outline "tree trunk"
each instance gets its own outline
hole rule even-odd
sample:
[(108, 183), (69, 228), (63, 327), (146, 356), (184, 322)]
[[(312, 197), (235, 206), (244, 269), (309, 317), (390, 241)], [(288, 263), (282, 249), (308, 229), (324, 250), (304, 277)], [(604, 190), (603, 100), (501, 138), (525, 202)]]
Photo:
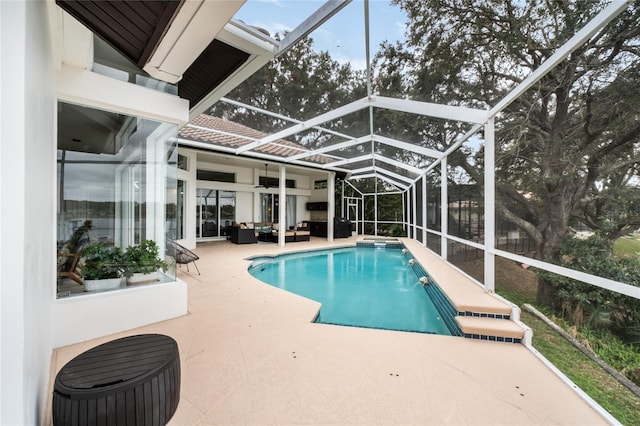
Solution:
[[(548, 199), (547, 208), (544, 213), (545, 217), (543, 223), (547, 224), (541, 231), (543, 237), (541, 242), (538, 246), (537, 257), (543, 260), (552, 262), (556, 259), (559, 246), (568, 230), (568, 215), (562, 195), (563, 191), (557, 190), (552, 193), (548, 194)], [(540, 277), (538, 281), (537, 298), (538, 303), (549, 306), (557, 307), (557, 300), (554, 288), (545, 280)]]
[(555, 309), (559, 308), (558, 298), (557, 298), (555, 289), (544, 279), (538, 276), (538, 283), (536, 296), (536, 300), (539, 305), (552, 307)]

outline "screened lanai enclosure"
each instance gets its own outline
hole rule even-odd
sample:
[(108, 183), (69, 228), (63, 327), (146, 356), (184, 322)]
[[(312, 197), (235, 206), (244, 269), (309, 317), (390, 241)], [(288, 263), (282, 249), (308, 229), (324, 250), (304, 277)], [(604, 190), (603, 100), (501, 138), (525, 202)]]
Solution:
[[(248, 2), (235, 17), (243, 25), (251, 24), (263, 40), (274, 47), (275, 59), (188, 124), (181, 134), (180, 146), (198, 146), (198, 135), (209, 134), (207, 149), (275, 163), (282, 181), (288, 167), (299, 166), (329, 171), (328, 187), (336, 202), (332, 215), (350, 220), (355, 234), (412, 237), (463, 270), (470, 260), (481, 268), (469, 273), (489, 291), (495, 290), (495, 257), (502, 257), (557, 277), (565, 277), (640, 300), (637, 275), (600, 276), (563, 252), (568, 240), (595, 235), (611, 242), (640, 229), (640, 60), (640, 5), (630, 1), (497, 2), (397, 0), (391, 3), (362, 1), (284, 2), (264, 12), (262, 2)], [(268, 24), (275, 12), (288, 30)], [(207, 116), (238, 125), (208, 125)], [(240, 146), (228, 142), (235, 137), (244, 141)], [(283, 183), (280, 198), (287, 194)]]

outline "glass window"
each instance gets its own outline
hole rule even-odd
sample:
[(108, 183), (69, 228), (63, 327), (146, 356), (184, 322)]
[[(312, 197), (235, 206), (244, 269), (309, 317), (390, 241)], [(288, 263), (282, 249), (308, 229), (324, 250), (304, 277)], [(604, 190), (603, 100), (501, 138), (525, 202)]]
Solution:
[[(176, 171), (176, 125), (60, 102), (58, 108), (57, 192), (58, 292), (60, 296), (82, 293), (88, 288), (86, 279), (111, 275), (121, 279), (118, 287), (126, 286), (126, 277), (130, 272), (128, 258), (124, 255), (129, 247), (153, 243), (157, 249), (158, 264), (171, 259), (165, 258), (165, 232), (177, 230), (178, 205)], [(158, 280), (175, 280), (175, 272), (168, 274), (163, 263), (158, 269), (162, 270)], [(101, 260), (96, 266), (91, 262)], [(86, 251), (87, 245), (93, 248)]]
[(188, 159), (186, 156), (179, 154), (178, 153), (178, 157), (177, 168), (183, 170), (188, 171)]
[(230, 232), (230, 228), (235, 219), (236, 193), (231, 191), (221, 191), (212, 189), (198, 188), (196, 192), (196, 237), (200, 239), (207, 238), (225, 236)]
[[(271, 194), (263, 193), (260, 194), (261, 202), (261, 215), (262, 221), (266, 222), (279, 223), (279, 194)], [(285, 212), (286, 222), (286, 226), (289, 227), (295, 226), (297, 217), (296, 207), (297, 203), (296, 195), (286, 195)]]
[[(259, 185), (268, 188), (275, 188), (279, 187), (279, 178), (260, 176), (259, 179)], [(285, 187), (295, 189), (296, 187), (296, 180), (292, 179), (285, 179)]]
[(279, 210), (279, 194), (260, 193), (261, 203), (261, 217), (263, 222), (267, 222), (278, 223), (279, 221), (278, 208)]
[(286, 195), (286, 223), (289, 228), (296, 226), (297, 218), (296, 220), (297, 212), (296, 208), (297, 206), (297, 200), (295, 195)]
[(220, 218), (220, 222), (222, 227), (226, 228), (230, 227), (235, 220), (236, 202), (236, 196), (235, 192), (227, 191), (219, 191)]
[(326, 179), (324, 180), (319, 180), (314, 182), (314, 189), (326, 189), (327, 187), (327, 181)]
[(149, 76), (146, 72), (140, 69), (128, 59), (99, 37), (94, 35), (93, 40), (93, 51), (94, 57), (93, 68), (93, 72), (112, 78), (128, 82), (147, 87), (154, 90), (177, 95), (178, 93), (177, 85), (158, 80)]
[[(184, 230), (185, 224), (185, 217), (184, 213), (185, 205), (185, 199), (186, 183), (182, 180), (177, 180), (174, 186), (172, 181), (168, 181), (167, 209), (166, 214), (166, 232), (168, 237), (172, 239), (177, 240), (185, 238)], [(172, 189), (175, 186), (175, 190)]]
[(205, 181), (215, 181), (220, 182), (235, 183), (236, 181), (236, 177), (234, 173), (228, 173), (215, 171), (201, 170), (197, 170), (197, 179)]

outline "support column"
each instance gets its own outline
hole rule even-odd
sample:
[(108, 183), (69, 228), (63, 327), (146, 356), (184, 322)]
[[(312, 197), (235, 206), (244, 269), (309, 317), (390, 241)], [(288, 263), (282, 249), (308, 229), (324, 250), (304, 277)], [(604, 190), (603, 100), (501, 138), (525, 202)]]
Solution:
[(286, 223), (286, 166), (283, 164), (281, 164), (279, 169), (280, 173), (279, 180), (279, 222), (278, 243), (280, 247), (285, 247), (285, 236), (287, 228)]
[(407, 193), (405, 190), (402, 194), (402, 199), (401, 197), (402, 203), (402, 219), (403, 229), (406, 230), (407, 236), (409, 236), (409, 225), (407, 219), (408, 213), (407, 215), (407, 210), (406, 201)]
[(423, 237), (422, 241), (424, 246), (427, 247), (427, 209), (428, 205), (427, 200), (427, 176), (423, 174), (422, 181), (422, 207), (421, 205), (422, 211), (422, 216), (423, 232), (422, 230)]
[(447, 260), (448, 255), (447, 251), (448, 241), (447, 237), (448, 233), (448, 205), (447, 170), (447, 157), (443, 157), (440, 164), (441, 168), (441, 256), (443, 260)]
[(328, 205), (327, 216), (327, 241), (334, 241), (335, 205), (335, 172), (329, 172), (327, 178)]
[(374, 236), (377, 236), (378, 234), (377, 226), (378, 224), (377, 204), (378, 200), (378, 180), (376, 176), (375, 180), (374, 189), (375, 189), (374, 194)]
[[(260, 189), (254, 189), (253, 196), (253, 207), (252, 220), (255, 224), (255, 222), (265, 222), (273, 219), (262, 217), (261, 198)], [(253, 169), (254, 177), (254, 187), (258, 188), (256, 187), (261, 184), (259, 184), (259, 175), (260, 171), (256, 168)]]
[[(341, 210), (341, 215), (347, 219), (349, 207), (345, 203), (345, 181), (341, 179), (341, 198), (340, 202)], [(351, 219), (350, 217), (349, 220)]]
[(484, 132), (485, 145), (484, 154), (484, 248), (484, 284), (486, 291), (495, 292), (495, 256), (493, 252), (495, 248), (495, 147), (495, 137), (494, 118), (490, 118), (485, 125)]
[(412, 206), (412, 216), (411, 214), (413, 225), (412, 238), (417, 240), (417, 200), (416, 187), (415, 183), (413, 184), (411, 188)]

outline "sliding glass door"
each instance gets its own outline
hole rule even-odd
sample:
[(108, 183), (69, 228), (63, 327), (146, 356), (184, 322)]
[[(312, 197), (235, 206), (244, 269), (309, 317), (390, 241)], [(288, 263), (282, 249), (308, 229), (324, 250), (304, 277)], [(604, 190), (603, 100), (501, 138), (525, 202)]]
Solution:
[[(279, 195), (276, 194), (260, 193), (261, 201), (261, 216), (263, 221), (267, 222), (278, 223), (279, 221)], [(295, 226), (297, 213), (296, 208), (296, 195), (286, 195), (285, 215), (286, 219), (286, 226), (288, 227)]]
[(201, 239), (206, 239), (224, 236), (226, 230), (235, 219), (235, 192), (229, 191), (222, 191), (211, 189), (198, 188), (196, 194), (196, 213), (197, 217), (196, 226), (196, 238)]

